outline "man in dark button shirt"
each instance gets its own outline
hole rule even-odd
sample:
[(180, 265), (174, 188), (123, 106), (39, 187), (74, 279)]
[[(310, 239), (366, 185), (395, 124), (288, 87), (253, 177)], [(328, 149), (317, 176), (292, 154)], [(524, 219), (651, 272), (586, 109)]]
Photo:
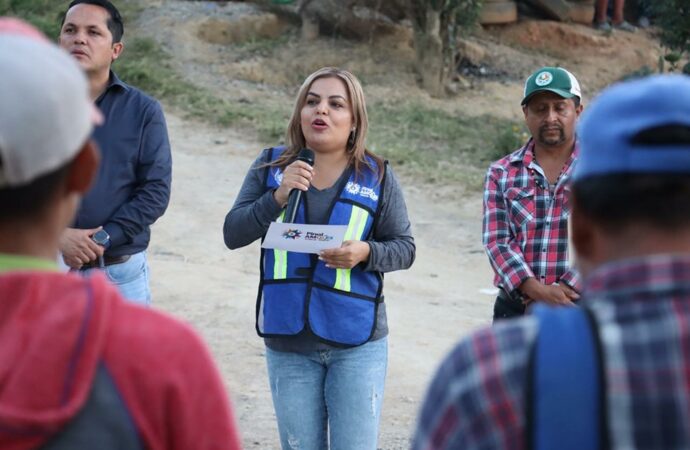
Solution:
[(138, 303), (149, 304), (151, 298), (148, 283), (148, 269), (145, 254), (150, 238), (150, 226), (164, 213), (169, 201), (171, 178), (171, 155), (165, 120), (159, 103), (139, 90), (122, 82), (111, 69), (112, 62), (122, 54), (123, 23), (118, 10), (107, 0), (74, 0), (70, 4), (64, 18), (58, 43), (78, 61), (89, 79), (91, 96), (105, 117), (105, 124), (95, 129), (93, 137), (101, 150), (103, 158), (95, 184), (84, 198), (72, 228), (68, 228), (61, 238), (60, 247), (65, 263), (74, 270), (102, 269), (125, 297)]

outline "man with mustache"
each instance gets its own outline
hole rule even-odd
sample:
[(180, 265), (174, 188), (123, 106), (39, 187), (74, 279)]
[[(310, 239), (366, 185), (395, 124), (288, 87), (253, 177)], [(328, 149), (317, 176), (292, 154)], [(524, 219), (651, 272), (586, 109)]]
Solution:
[(542, 67), (526, 80), (522, 107), (526, 125), (532, 136), (523, 147), (492, 164), (487, 173), (484, 196), (483, 243), (495, 273), (494, 284), (499, 290), (494, 306), (493, 321), (522, 315), (531, 303), (537, 301), (560, 305), (570, 305), (578, 299), (579, 281), (577, 273), (569, 267), (568, 249), (569, 181), (578, 152), (574, 126), (582, 110), (580, 85), (574, 76), (565, 69), (556, 67)]
[(141, 91), (121, 81), (111, 69), (112, 64), (122, 53), (124, 46), (122, 40), (124, 29), (122, 19), (116, 7), (109, 0), (73, 0), (66, 11), (59, 37), (59, 45), (73, 56), (85, 73), (89, 81), (91, 98), (103, 113), (105, 120), (103, 125), (94, 129), (93, 137), (101, 150), (103, 159), (96, 181), (84, 198), (73, 224), (61, 236), (60, 249), (66, 264), (73, 270), (84, 273), (100, 269), (119, 289), (125, 298), (140, 304), (150, 305), (149, 275), (145, 252), (150, 241), (150, 227), (166, 210), (170, 195), (172, 161), (167, 129), (162, 110), (158, 102)]
[(602, 91), (583, 114), (578, 124), (579, 158), (571, 179), (571, 239), (582, 281), (582, 297), (577, 308), (536, 308), (535, 314), (481, 330), (456, 344), (440, 366), (426, 395), (412, 450), (537, 449), (634, 449), (655, 450), (690, 449), (690, 347), (690, 163), (690, 76), (664, 74), (617, 83)]

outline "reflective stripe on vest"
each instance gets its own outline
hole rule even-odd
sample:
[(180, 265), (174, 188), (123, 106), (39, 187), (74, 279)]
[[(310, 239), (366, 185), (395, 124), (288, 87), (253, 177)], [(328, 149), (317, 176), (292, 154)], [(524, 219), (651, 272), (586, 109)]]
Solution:
[[(285, 279), (287, 276), (287, 251), (284, 250), (274, 249), (274, 272), (273, 279)], [(276, 222), (282, 223), (284, 219), (285, 213), (285, 209), (276, 220)]]
[[(350, 240), (362, 240), (365, 226), (368, 218), (368, 212), (364, 209), (353, 204), (351, 215), (344, 238), (345, 241)], [(336, 280), (333, 288), (348, 292), (351, 292), (351, 285), (350, 281), (351, 273), (351, 269), (336, 269)]]

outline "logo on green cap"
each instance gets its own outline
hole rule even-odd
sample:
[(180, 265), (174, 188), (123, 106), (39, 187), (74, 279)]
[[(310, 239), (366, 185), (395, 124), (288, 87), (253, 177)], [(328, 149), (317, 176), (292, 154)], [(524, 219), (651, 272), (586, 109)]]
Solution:
[(550, 91), (564, 98), (571, 98), (575, 96), (581, 99), (581, 92), (579, 84), (573, 75), (565, 69), (556, 67), (542, 67), (533, 73), (527, 80), (525, 84), (523, 99), (521, 103), (524, 106), (531, 96), (538, 92), (545, 91)]
[(553, 80), (553, 77), (551, 73), (547, 71), (542, 71), (544, 72), (539, 73), (535, 79), (535, 83), (536, 85), (541, 87), (549, 85)]

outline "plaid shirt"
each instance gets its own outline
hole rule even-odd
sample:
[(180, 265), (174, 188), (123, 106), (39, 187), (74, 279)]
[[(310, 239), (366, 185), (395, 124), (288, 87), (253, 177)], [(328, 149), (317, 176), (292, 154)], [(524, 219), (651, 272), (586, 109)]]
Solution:
[[(621, 449), (689, 449), (690, 442), (690, 254), (680, 255), (659, 255), (643, 259), (616, 262), (602, 267), (587, 279), (581, 302), (591, 310), (596, 320), (605, 361), (607, 414), (611, 447)], [(529, 353), (535, 342), (538, 321), (533, 317), (527, 317), (503, 322), (475, 334), (459, 343), (439, 368), (423, 406), (413, 446), (414, 450), (449, 449), (521, 449), (525, 447), (525, 395), (527, 383)]]
[(494, 284), (511, 294), (526, 279), (533, 277), (546, 285), (562, 281), (579, 291), (579, 277), (575, 271), (569, 268), (568, 247), (569, 183), (575, 160), (579, 151), (577, 144), (554, 186), (550, 184), (542, 169), (534, 158), (534, 143), (531, 139), (524, 147), (492, 164), (487, 172), (484, 196), (483, 242), (495, 273)]

